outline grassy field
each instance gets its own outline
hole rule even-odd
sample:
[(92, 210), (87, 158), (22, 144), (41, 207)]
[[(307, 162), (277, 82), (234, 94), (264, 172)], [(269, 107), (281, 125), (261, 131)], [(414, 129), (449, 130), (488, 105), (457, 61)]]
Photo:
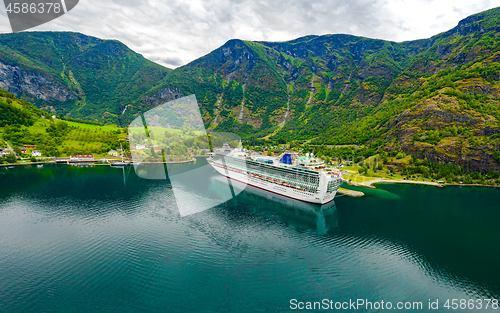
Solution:
[[(108, 151), (119, 147), (120, 142), (124, 144), (128, 147), (128, 143), (123, 140), (129, 134), (123, 133), (123, 129), (110, 125), (103, 126), (81, 123), (57, 120), (38, 118), (32, 126), (19, 128), (8, 142), (13, 148), (18, 146), (29, 145), (37, 145), (36, 150), (42, 150), (42, 157), (51, 157), (55, 156), (64, 157), (77, 154), (92, 154), (96, 156), (106, 156)], [(6, 127), (0, 127), (0, 139), (6, 139)], [(22, 157), (29, 158), (33, 149), (27, 149), (27, 151)]]
[[(397, 174), (392, 174), (385, 172), (381, 171), (374, 173), (370, 171), (366, 174), (352, 173), (343, 175), (343, 178), (347, 180), (347, 181), (351, 181), (355, 183), (362, 183), (373, 180), (378, 179), (402, 180), (404, 179), (403, 177)], [(415, 179), (418, 180), (424, 180), (422, 179)]]
[[(426, 181), (430, 182), (434, 180), (426, 178), (419, 174), (418, 175), (404, 176), (396, 170), (393, 169), (398, 166), (407, 166), (410, 162), (411, 158), (409, 155), (398, 159), (395, 157), (387, 157), (387, 164), (383, 164), (382, 161), (375, 157), (366, 158), (366, 163), (370, 165), (366, 173), (360, 174), (358, 171), (363, 167), (358, 165), (345, 166), (340, 169), (350, 173), (343, 175), (343, 178), (354, 183), (362, 183), (377, 179), (402, 180), (411, 180)], [(373, 164), (382, 165), (381, 169), (373, 170)]]

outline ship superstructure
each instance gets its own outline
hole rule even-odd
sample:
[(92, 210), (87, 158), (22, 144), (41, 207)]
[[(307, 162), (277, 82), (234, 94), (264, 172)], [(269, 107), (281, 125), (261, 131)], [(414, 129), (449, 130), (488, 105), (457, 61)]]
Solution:
[(308, 154), (301, 156), (292, 152), (286, 152), (277, 157), (265, 156), (260, 155), (239, 149), (232, 149), (226, 144), (220, 149), (216, 149), (215, 154), (207, 160), (210, 165), (221, 174), (227, 177), (244, 183), (252, 186), (295, 199), (312, 203), (323, 204), (327, 203), (333, 200), (341, 182), (340, 175), (327, 171), (323, 162)]

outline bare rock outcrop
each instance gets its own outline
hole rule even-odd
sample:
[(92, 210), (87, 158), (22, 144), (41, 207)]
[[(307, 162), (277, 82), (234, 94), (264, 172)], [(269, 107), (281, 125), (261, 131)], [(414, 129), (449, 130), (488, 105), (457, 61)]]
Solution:
[(46, 101), (58, 101), (62, 102), (77, 98), (76, 96), (65, 88), (59, 83), (42, 75), (33, 73), (29, 73), (23, 70), (18, 66), (13, 66), (0, 62), (0, 88), (8, 91), (18, 97), (27, 96)]

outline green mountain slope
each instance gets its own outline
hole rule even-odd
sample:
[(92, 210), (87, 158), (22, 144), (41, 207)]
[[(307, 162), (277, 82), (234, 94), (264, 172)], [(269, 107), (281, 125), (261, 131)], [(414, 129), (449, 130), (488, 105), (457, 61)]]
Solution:
[(0, 89), (0, 127), (17, 124), (17, 125), (32, 126), (37, 119), (43, 114), (45, 113), (31, 104), (23, 100), (15, 98), (12, 94)]
[(460, 165), (467, 170), (498, 170), (500, 162), (500, 75), (500, 7), (465, 18), (455, 28), (428, 39), (400, 43), (346, 35), (307, 36), (286, 42), (256, 42), (232, 40), (208, 54), (186, 65), (171, 71), (145, 59), (117, 41), (108, 41), (73, 33), (28, 33), (0, 35), (0, 87), (24, 98), (46, 110), (78, 117), (127, 125), (139, 114), (167, 101), (192, 94), (196, 95), (206, 127), (219, 131), (234, 132), (249, 141), (268, 138), (272, 141), (305, 141), (318, 145), (356, 144), (369, 146), (378, 151), (401, 151), (434, 162), (447, 162)]
[[(29, 159), (32, 148), (28, 149), (27, 153), (22, 154), (17, 148), (27, 145), (34, 146), (42, 152), (42, 157), (51, 157), (68, 156), (78, 154), (85, 154), (106, 155), (109, 150), (116, 149), (121, 145), (128, 150), (128, 141), (123, 140), (127, 135), (126, 130), (111, 126), (105, 126), (68, 121), (56, 120), (49, 116), (48, 112), (43, 111), (26, 101), (15, 97), (10, 93), (0, 89), (0, 148), (7, 148), (4, 141), (17, 151), (18, 156)], [(0, 165), (5, 161), (0, 157)]]
[(58, 32), (25, 32), (16, 34), (0, 34), (0, 87), (35, 104), (44, 109), (77, 118), (82, 118), (119, 123), (119, 117), (127, 105), (138, 99), (166, 75), (170, 70), (148, 60), (117, 41), (100, 39), (76, 33)]
[(378, 149), (405, 151), (436, 162), (452, 162), (471, 170), (499, 169), (494, 156), (499, 147), (500, 119), (499, 111), (500, 9), (496, 8), (464, 19), (454, 29), (428, 39), (399, 43), (346, 35), (309, 36), (286, 42), (253, 42), (232, 40), (209, 54), (171, 72), (145, 97), (135, 103), (124, 119), (130, 119), (134, 111), (147, 109), (157, 104), (183, 95), (196, 94), (206, 125), (220, 131), (236, 132), (246, 139), (264, 138), (309, 141), (315, 144), (361, 144), (379, 142)]
[[(224, 46), (201, 58), (175, 70), (162, 81), (153, 91), (147, 101), (136, 103), (137, 107), (145, 108), (179, 95), (196, 94), (203, 112), (207, 126), (216, 124), (218, 128), (237, 129), (258, 136), (269, 134), (286, 121), (307, 117), (304, 113), (335, 105), (339, 107), (354, 101), (357, 110), (365, 110), (378, 104), (391, 83), (411, 61), (412, 57), (425, 50), (425, 41), (419, 41), (401, 44), (346, 35), (329, 35), (325, 36), (310, 36), (283, 43), (267, 43), (230, 40)], [(315, 137), (317, 134), (295, 133), (296, 138)]]

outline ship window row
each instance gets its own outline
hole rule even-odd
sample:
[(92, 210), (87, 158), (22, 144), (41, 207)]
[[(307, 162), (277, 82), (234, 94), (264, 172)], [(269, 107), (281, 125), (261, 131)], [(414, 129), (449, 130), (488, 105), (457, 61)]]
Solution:
[(327, 186), (327, 193), (330, 193), (338, 189), (340, 185), (340, 180), (336, 180), (334, 181), (330, 181)]
[(279, 173), (277, 173), (259, 170), (249, 170), (249, 173), (251, 173), (264, 176), (275, 179), (283, 180), (290, 183), (299, 184), (304, 184), (312, 186), (318, 186), (319, 184), (319, 179), (311, 179), (308, 177), (291, 177), (283, 175), (279, 175)]
[(284, 178), (295, 180), (305, 181), (313, 183), (319, 183), (319, 179), (318, 175), (313, 176), (309, 175), (303, 175), (300, 173), (293, 173), (283, 172), (279, 170), (273, 168), (267, 169), (269, 168), (258, 167), (250, 165), (250, 166), (246, 167), (251, 171), (257, 171), (274, 175), (277, 175)]
[[(313, 176), (307, 175), (302, 175), (299, 173), (286, 173), (281, 172), (275, 168), (270, 168), (268, 169), (264, 167), (258, 166), (254, 166), (250, 164), (246, 167), (240, 167), (239, 169), (242, 171), (248, 171), (249, 173), (253, 173), (261, 175), (271, 176), (272, 178), (279, 179), (283, 179), (292, 182), (298, 182), (305, 183), (313, 185), (319, 185), (319, 179), (318, 175)], [(230, 164), (234, 169), (236, 164)]]
[(248, 171), (249, 174), (257, 175), (267, 180), (277, 181), (282, 183), (286, 183), (290, 187), (300, 187), (301, 190), (303, 190), (315, 193), (318, 189), (319, 185), (319, 178), (315, 177), (305, 176), (297, 177), (301, 175), (292, 175), (295, 177), (286, 177), (290, 175), (280, 175), (272, 169), (269, 171), (260, 167), (256, 169), (251, 170), (243, 168), (237, 168), (234, 166), (226, 166), (217, 162), (218, 165), (240, 173), (244, 173)]
[(318, 176), (318, 172), (312, 171), (305, 169), (293, 168), (282, 166), (273, 166), (263, 163), (261, 163), (253, 161), (250, 161), (247, 163), (254, 164), (257, 166), (263, 166), (266, 168), (271, 168), (271, 169), (284, 172), (301, 174), (314, 176)]
[(294, 192), (296, 192), (300, 194), (302, 194), (306, 196), (311, 196), (315, 195), (311, 193), (298, 190), (294, 190)]
[(248, 166), (253, 165), (257, 167), (269, 168), (276, 171), (288, 172), (288, 173), (309, 175), (314, 176), (318, 176), (318, 172), (312, 171), (305, 169), (299, 169), (295, 168), (283, 167), (273, 165), (269, 165), (263, 162), (259, 162), (251, 160), (247, 160), (238, 158), (230, 157), (232, 158), (226, 158), (226, 160), (232, 163), (233, 162)]
[(264, 179), (262, 180), (270, 181), (269, 180), (274, 183), (286, 183), (287, 187), (295, 188), (300, 187), (300, 190), (303, 190), (311, 192), (316, 193), (318, 189), (318, 185), (308, 185), (304, 183), (300, 183), (288, 181), (286, 181), (282, 179), (278, 179), (275, 177), (270, 175), (266, 175), (262, 173), (249, 173), (252, 174), (257, 175), (259, 179)]

